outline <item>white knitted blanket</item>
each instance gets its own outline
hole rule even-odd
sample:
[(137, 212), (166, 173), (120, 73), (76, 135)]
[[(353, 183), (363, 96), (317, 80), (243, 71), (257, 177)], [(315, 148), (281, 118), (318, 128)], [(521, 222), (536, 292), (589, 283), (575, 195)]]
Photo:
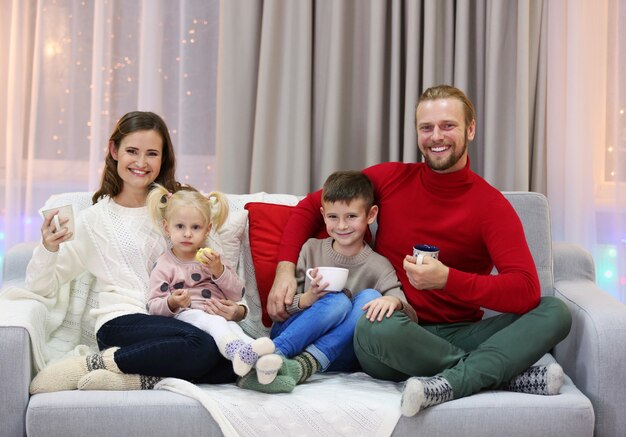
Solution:
[(45, 298), (17, 285), (9, 285), (3, 288), (0, 294), (0, 326), (16, 326), (25, 328), (29, 333), (35, 370), (39, 371), (50, 362), (68, 355), (84, 355), (97, 351), (97, 345), (95, 337), (95, 319), (89, 315), (89, 310), (96, 306), (95, 292), (91, 288), (93, 277), (89, 273), (84, 273), (70, 283), (63, 286), (59, 291), (56, 299)]
[(162, 381), (155, 388), (171, 391), (195, 398), (205, 406), (226, 436), (258, 437), (269, 436), (363, 436), (390, 436), (400, 416), (401, 384), (377, 380), (363, 373), (314, 374), (305, 384), (299, 385), (289, 394), (266, 394), (240, 389), (231, 384), (213, 385), (195, 385), (179, 379), (169, 378)]

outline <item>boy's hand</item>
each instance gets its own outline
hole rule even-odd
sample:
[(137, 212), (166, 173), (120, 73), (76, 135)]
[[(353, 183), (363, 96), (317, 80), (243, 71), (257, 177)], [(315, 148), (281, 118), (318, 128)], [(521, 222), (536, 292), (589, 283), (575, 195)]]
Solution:
[(302, 296), (299, 303), (299, 306), (302, 310), (311, 306), (318, 300), (322, 297), (329, 293), (326, 289), (329, 285), (329, 283), (325, 281), (321, 275), (318, 275), (318, 269), (312, 269), (311, 274), (312, 279), (311, 282), (310, 287)]
[(311, 271), (311, 277), (312, 277), (310, 290), (313, 294), (317, 296), (316, 300), (328, 293), (325, 289), (330, 285), (326, 280), (325, 282), (323, 276), (318, 274), (318, 269), (316, 268)]
[(178, 289), (180, 290), (175, 290), (171, 292), (167, 299), (167, 303), (171, 311), (175, 311), (181, 308), (185, 308), (190, 306), (191, 302), (191, 298), (188, 290), (184, 289)]
[(384, 317), (390, 318), (394, 311), (402, 308), (402, 302), (397, 297), (391, 296), (383, 296), (369, 302), (362, 307), (363, 311), (366, 311), (366, 318), (372, 322), (376, 321), (381, 322)]

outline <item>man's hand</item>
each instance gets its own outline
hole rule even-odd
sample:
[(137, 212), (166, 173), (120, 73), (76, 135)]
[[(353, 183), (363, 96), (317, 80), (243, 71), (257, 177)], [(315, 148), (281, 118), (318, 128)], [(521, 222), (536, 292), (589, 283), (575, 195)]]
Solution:
[(285, 321), (289, 316), (284, 306), (291, 304), (296, 291), (295, 268), (295, 264), (287, 261), (280, 261), (277, 266), (275, 278), (268, 297), (267, 308), (268, 313), (271, 319), (275, 321)]
[(410, 283), (418, 290), (432, 290), (443, 289), (447, 282), (449, 272), (449, 268), (439, 261), (429, 256), (425, 256), (421, 265), (416, 265), (416, 257), (407, 255), (404, 260), (403, 265)]

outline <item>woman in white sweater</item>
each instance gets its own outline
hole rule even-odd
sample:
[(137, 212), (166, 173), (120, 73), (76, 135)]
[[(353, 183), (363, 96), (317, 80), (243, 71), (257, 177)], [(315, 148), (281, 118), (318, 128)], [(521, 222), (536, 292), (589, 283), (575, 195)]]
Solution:
[[(150, 270), (157, 258), (166, 248), (166, 241), (151, 222), (145, 203), (153, 182), (157, 182), (172, 191), (176, 190), (174, 149), (166, 125), (158, 115), (148, 112), (130, 112), (119, 120), (111, 135), (100, 189), (93, 196), (94, 205), (79, 214), (73, 235), (68, 229), (66, 221), (54, 219), (54, 213), (44, 220), (42, 227), (42, 242), (35, 250), (27, 269), (26, 283), (29, 289), (44, 296), (53, 297), (61, 286), (87, 270), (95, 277), (95, 289), (98, 293), (98, 308), (91, 313), (96, 319), (96, 338), (101, 352), (90, 356), (70, 357), (48, 365), (37, 374), (30, 386), (31, 393), (78, 389), (150, 389), (162, 377), (176, 377), (196, 382), (217, 383), (234, 381), (235, 377), (229, 362), (222, 357), (212, 337), (204, 331), (174, 318), (149, 315), (146, 308)], [(221, 310), (226, 319), (240, 321), (245, 314), (245, 309), (230, 300)]]

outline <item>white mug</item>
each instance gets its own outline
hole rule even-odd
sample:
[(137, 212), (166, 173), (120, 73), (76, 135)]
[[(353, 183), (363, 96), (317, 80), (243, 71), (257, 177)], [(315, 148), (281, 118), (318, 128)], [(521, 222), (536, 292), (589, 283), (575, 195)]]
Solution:
[[(333, 267), (317, 267), (319, 276), (320, 274), (323, 278), (321, 282), (326, 282), (330, 284), (324, 289), (326, 290), (336, 292), (342, 291), (345, 287), (347, 281), (348, 275), (349, 270), (345, 268)], [(306, 270), (306, 276), (311, 280), (315, 279), (311, 276), (311, 272), (315, 268), (310, 268)]]
[(413, 256), (416, 257), (416, 264), (420, 266), (423, 262), (424, 257), (429, 256), (437, 260), (439, 256), (439, 248), (435, 246), (424, 244), (418, 244), (413, 246)]

